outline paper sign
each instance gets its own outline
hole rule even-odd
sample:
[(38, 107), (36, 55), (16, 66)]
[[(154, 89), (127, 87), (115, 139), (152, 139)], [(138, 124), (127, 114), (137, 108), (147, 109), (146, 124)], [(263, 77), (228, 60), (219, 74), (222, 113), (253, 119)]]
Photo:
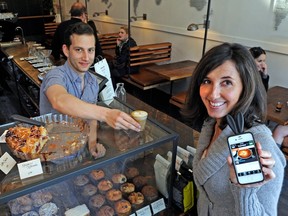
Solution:
[(108, 80), (106, 84), (106, 87), (100, 92), (99, 96), (104, 103), (108, 105), (114, 100), (115, 94), (114, 89), (111, 78), (110, 69), (106, 59), (105, 58), (99, 61), (94, 64), (94, 70), (99, 74), (107, 78)]
[(154, 214), (155, 214), (165, 209), (166, 208), (165, 203), (163, 198), (161, 199), (160, 199), (152, 203), (151, 204), (152, 209), (153, 213)]
[(152, 216), (152, 213), (149, 205), (147, 206), (146, 206), (136, 211), (137, 216)]
[(43, 173), (43, 168), (42, 170), (41, 162), (39, 158), (36, 159), (24, 162), (17, 164), (19, 172), (20, 178), (21, 179), (23, 179), (38, 175)]
[(15, 166), (16, 162), (7, 152), (5, 152), (0, 159), (0, 169), (6, 174), (8, 174), (14, 166)]

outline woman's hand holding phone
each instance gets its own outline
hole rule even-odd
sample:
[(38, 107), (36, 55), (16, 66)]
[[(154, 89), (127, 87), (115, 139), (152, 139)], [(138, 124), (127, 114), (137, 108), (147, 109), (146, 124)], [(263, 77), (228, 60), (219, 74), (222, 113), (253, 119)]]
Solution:
[(256, 142), (256, 146), (258, 154), (260, 158), (260, 162), (262, 166), (262, 171), (264, 175), (264, 181), (252, 184), (248, 184), (242, 185), (238, 184), (237, 178), (235, 172), (234, 167), (232, 163), (232, 159), (231, 156), (228, 156), (227, 160), (230, 172), (230, 181), (235, 184), (239, 185), (241, 187), (257, 187), (261, 186), (265, 184), (276, 177), (275, 174), (272, 169), (273, 168), (275, 164), (275, 160), (272, 157), (271, 153), (268, 151), (266, 151), (262, 150), (261, 144), (258, 142)]

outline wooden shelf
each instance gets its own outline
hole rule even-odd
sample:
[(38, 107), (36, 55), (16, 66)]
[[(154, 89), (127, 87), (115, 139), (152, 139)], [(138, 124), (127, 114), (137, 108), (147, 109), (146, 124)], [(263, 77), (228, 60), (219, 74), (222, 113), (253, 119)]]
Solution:
[(19, 20), (29, 19), (33, 19), (46, 18), (53, 18), (54, 17), (55, 19), (55, 15), (40, 15), (38, 16), (28, 16), (18, 17)]

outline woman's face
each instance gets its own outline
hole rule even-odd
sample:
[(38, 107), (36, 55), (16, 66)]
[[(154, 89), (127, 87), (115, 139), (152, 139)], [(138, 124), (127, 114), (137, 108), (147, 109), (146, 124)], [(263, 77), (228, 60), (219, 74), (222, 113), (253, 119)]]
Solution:
[(124, 29), (120, 29), (119, 32), (118, 37), (119, 35), (118, 39), (122, 41), (126, 41), (128, 37), (128, 34)]
[(221, 65), (210, 72), (208, 74), (204, 79), (200, 87), (200, 96), (207, 110), (209, 116), (216, 119), (220, 123), (221, 118), (225, 117), (234, 107), (238, 101), (240, 96), (243, 89), (243, 85), (239, 74), (235, 67), (234, 63), (232, 61), (228, 60)]
[(255, 60), (258, 71), (263, 71), (261, 72), (265, 71), (266, 66), (267, 68), (266, 63), (266, 56), (265, 54), (261, 54), (258, 58), (255, 58)]

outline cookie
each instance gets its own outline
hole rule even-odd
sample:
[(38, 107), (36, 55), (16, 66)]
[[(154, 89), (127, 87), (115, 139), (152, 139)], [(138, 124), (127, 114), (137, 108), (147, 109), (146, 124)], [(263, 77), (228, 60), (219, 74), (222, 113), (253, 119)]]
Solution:
[(100, 208), (105, 202), (105, 196), (101, 194), (95, 194), (97, 195), (92, 195), (94, 196), (90, 197), (89, 202), (89, 207), (93, 209), (98, 208)]

